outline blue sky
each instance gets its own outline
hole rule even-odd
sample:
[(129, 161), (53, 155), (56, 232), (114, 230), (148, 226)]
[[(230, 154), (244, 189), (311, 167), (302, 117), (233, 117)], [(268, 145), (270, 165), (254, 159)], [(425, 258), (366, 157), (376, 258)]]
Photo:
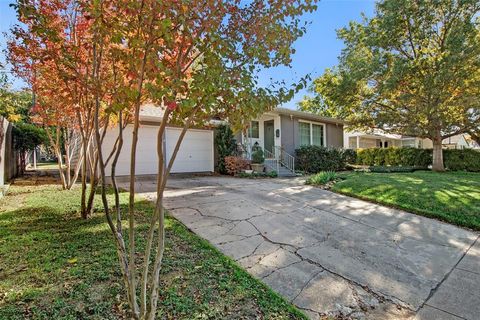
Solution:
[[(337, 64), (337, 59), (343, 47), (343, 42), (337, 39), (336, 30), (347, 25), (350, 20), (360, 20), (362, 12), (369, 16), (373, 15), (374, 9), (374, 0), (323, 0), (318, 4), (318, 8), (316, 12), (305, 16), (306, 20), (311, 22), (305, 35), (295, 43), (296, 54), (293, 57), (292, 68), (277, 68), (273, 70), (268, 70), (262, 73), (261, 78), (261, 84), (268, 84), (271, 78), (275, 81), (285, 80), (288, 84), (295, 81), (307, 74), (311, 74), (313, 78), (322, 74), (325, 68), (331, 67)], [(5, 49), (5, 38), (2, 32), (7, 32), (16, 21), (15, 11), (8, 5), (14, 1), (8, 0), (0, 0), (0, 30), (2, 34), (0, 37), (0, 48)], [(292, 100), (283, 106), (296, 109), (296, 104), (308, 92), (304, 90), (296, 95)], [(23, 83), (10, 77), (14, 85), (14, 88), (21, 88)], [(4, 55), (2, 52), (0, 61), (4, 62)]]

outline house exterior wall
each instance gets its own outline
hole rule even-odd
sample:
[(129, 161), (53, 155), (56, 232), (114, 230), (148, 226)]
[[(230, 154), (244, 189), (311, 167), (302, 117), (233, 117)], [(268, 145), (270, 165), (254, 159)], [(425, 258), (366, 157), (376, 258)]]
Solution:
[[(299, 126), (299, 122), (304, 119), (292, 116), (282, 115), (280, 116), (281, 120), (281, 145), (287, 153), (294, 155), (296, 149), (300, 147)], [(327, 147), (343, 148), (343, 125), (339, 124), (324, 123), (320, 122), (304, 120), (308, 122), (324, 124), (325, 126), (325, 142)]]
[(342, 148), (344, 143), (343, 138), (343, 125), (337, 124), (326, 124), (326, 130), (327, 134), (326, 138), (328, 147)]

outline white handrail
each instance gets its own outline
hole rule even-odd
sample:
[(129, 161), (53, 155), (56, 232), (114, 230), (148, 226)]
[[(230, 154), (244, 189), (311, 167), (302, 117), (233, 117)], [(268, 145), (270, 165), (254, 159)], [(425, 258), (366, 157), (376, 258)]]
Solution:
[[(279, 171), (279, 169), (280, 165), (278, 157), (274, 154), (268, 150), (265, 149), (264, 152), (265, 161), (265, 165), (271, 168), (272, 170), (276, 170), (277, 174)], [(274, 161), (275, 163), (275, 165), (273, 167), (269, 161)]]
[(286, 152), (283, 148), (279, 146), (275, 146), (275, 158), (285, 167), (293, 173), (295, 173), (295, 157)]

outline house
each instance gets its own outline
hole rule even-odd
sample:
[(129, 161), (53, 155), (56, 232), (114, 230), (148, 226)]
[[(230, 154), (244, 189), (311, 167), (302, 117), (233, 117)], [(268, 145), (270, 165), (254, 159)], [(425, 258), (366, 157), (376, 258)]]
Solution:
[[(295, 170), (295, 149), (303, 145), (315, 145), (341, 148), (343, 144), (343, 121), (320, 116), (309, 113), (282, 108), (277, 108), (251, 121), (247, 135), (237, 133), (237, 142), (246, 148), (246, 157), (251, 156), (251, 148), (255, 145), (261, 146), (265, 153), (265, 163), (271, 170), (275, 170), (281, 175), (293, 174)], [(214, 129), (189, 129), (184, 138), (170, 173), (190, 173), (213, 172), (215, 160), (214, 141)], [(163, 116), (162, 109), (150, 104), (142, 106), (140, 113), (140, 121), (139, 136), (137, 148), (136, 174), (140, 176), (156, 175), (157, 171), (157, 158), (156, 143), (158, 127)], [(116, 174), (120, 177), (129, 175), (130, 161), (130, 148), (132, 136), (133, 125), (128, 125), (124, 131), (124, 146), (117, 162)], [(167, 126), (164, 144), (166, 151), (166, 162), (170, 159), (182, 128)], [(108, 155), (114, 146), (117, 136), (117, 130), (113, 128), (107, 131), (102, 147), (104, 155)], [(111, 163), (108, 163), (106, 169), (107, 177), (110, 173)]]
[(261, 147), (265, 154), (265, 164), (269, 170), (275, 170), (281, 175), (295, 174), (295, 150), (301, 146), (312, 145), (339, 148), (343, 148), (343, 122), (342, 120), (316, 115), (311, 113), (283, 108), (276, 108), (251, 121), (247, 133), (237, 133), (236, 139), (246, 148), (247, 158), (251, 153), (253, 146), (257, 146)]
[(459, 134), (461, 135), (457, 135), (444, 139), (443, 142), (442, 140), (443, 148), (450, 149), (458, 149), (472, 148), (476, 147), (473, 141), (469, 141), (469, 137), (465, 134)]
[(353, 149), (376, 148), (401, 147), (430, 148), (433, 148), (432, 140), (402, 135), (384, 133), (382, 130), (376, 129), (369, 132), (364, 132), (356, 131), (344, 133), (344, 148)]
[[(354, 149), (375, 148), (402, 147), (410, 147), (428, 149), (434, 148), (431, 140), (422, 138), (402, 135), (384, 133), (382, 130), (376, 129), (369, 133), (356, 131), (352, 132), (344, 132), (344, 142), (345, 140), (344, 148)], [(442, 142), (444, 149), (455, 149), (474, 148), (474, 144), (468, 140), (468, 136), (464, 134), (460, 134), (444, 139)]]

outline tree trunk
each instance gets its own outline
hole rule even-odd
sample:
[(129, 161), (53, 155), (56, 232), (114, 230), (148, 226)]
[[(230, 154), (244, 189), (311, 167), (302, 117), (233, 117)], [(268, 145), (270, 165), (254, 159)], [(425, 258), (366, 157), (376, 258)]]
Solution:
[(87, 214), (91, 214), (93, 211), (93, 206), (94, 202), (95, 194), (98, 184), (97, 170), (98, 162), (98, 157), (95, 157), (93, 170), (90, 170), (90, 189), (88, 199), (86, 205), (86, 210)]
[(443, 160), (442, 139), (442, 138), (439, 132), (433, 140), (433, 159), (432, 170), (437, 172), (441, 172), (445, 171)]
[(82, 142), (84, 145), (82, 149), (83, 158), (83, 162), (81, 166), (81, 172), (82, 170), (81, 177), (81, 216), (83, 219), (87, 219), (89, 214), (87, 210), (86, 198), (87, 184), (87, 159), (86, 161), (87, 153), (87, 147), (85, 141), (85, 140), (82, 136)]

